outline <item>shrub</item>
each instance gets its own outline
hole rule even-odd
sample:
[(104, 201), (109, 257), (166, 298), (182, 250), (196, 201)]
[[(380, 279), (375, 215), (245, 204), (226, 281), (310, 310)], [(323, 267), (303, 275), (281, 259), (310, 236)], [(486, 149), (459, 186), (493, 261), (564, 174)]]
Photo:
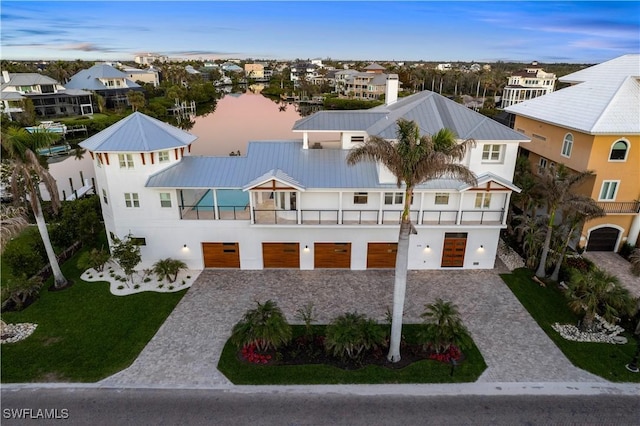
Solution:
[(624, 242), (620, 248), (619, 252), (618, 252), (620, 256), (628, 260), (634, 251), (635, 247), (627, 242)]
[(368, 319), (364, 314), (352, 313), (345, 313), (332, 321), (326, 328), (325, 343), (326, 350), (334, 356), (355, 360), (359, 359), (364, 353), (364, 351), (376, 348), (384, 342), (386, 337), (382, 328), (372, 319)]
[(124, 287), (123, 285), (119, 285), (118, 287), (117, 285), (117, 289), (121, 290), (125, 288)]
[(305, 335), (308, 339), (313, 337), (313, 332), (312, 323), (316, 321), (315, 314), (314, 303), (310, 302), (298, 309), (297, 308), (295, 318), (303, 322), (305, 327)]
[(262, 304), (256, 301), (256, 308), (248, 310), (243, 317), (243, 319), (234, 326), (231, 337), (231, 341), (239, 348), (254, 343), (258, 351), (265, 351), (271, 348), (276, 349), (290, 341), (292, 336), (292, 332), (291, 328), (282, 312), (275, 302), (268, 300)]
[(77, 267), (82, 270), (93, 269), (99, 272), (102, 272), (104, 268), (104, 264), (109, 260), (110, 254), (106, 251), (102, 249), (99, 250), (94, 248), (89, 252), (86, 251), (81, 254), (77, 262)]
[(640, 249), (635, 249), (633, 253), (630, 255), (629, 260), (631, 264), (631, 271), (634, 275), (639, 276), (640, 276)]
[(7, 265), (16, 274), (23, 274), (30, 277), (38, 273), (45, 265), (45, 261), (35, 241), (25, 241), (18, 244), (8, 244), (2, 255)]
[(130, 280), (136, 266), (140, 263), (141, 259), (140, 248), (132, 238), (133, 235), (129, 234), (122, 240), (116, 237), (114, 239), (114, 243), (112, 249), (112, 254), (114, 258), (122, 268), (127, 276), (128, 276)]
[(2, 300), (2, 310), (21, 310), (26, 307), (30, 303), (37, 299), (43, 284), (42, 278), (38, 276), (28, 278), (24, 273), (8, 280), (7, 284), (2, 286), (1, 298)]
[(437, 353), (443, 353), (448, 351), (454, 345), (460, 348), (468, 348), (472, 346), (472, 339), (467, 329), (462, 323), (457, 306), (450, 302), (438, 298), (434, 303), (425, 305), (426, 311), (420, 316), (426, 320), (424, 326), (418, 334), (418, 338), (425, 348), (430, 347), (434, 348)]
[(140, 285), (139, 284), (135, 284), (133, 288), (135, 289), (139, 289), (140, 287)]
[(166, 258), (157, 261), (153, 266), (153, 270), (154, 272), (160, 280), (166, 279), (171, 283), (175, 282), (178, 274), (182, 269), (186, 269), (187, 265), (183, 261), (170, 258)]

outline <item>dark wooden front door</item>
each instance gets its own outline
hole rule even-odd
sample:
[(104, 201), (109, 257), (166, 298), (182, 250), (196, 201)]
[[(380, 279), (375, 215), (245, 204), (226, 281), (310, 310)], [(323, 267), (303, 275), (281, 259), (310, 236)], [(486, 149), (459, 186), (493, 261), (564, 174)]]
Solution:
[(466, 248), (466, 233), (457, 233), (447, 234), (445, 236), (443, 251), (442, 262), (441, 267), (463, 267)]
[(263, 249), (263, 268), (299, 268), (300, 264), (299, 243), (262, 243)]
[(239, 244), (236, 242), (219, 242), (217, 243), (202, 243), (202, 248), (205, 268), (240, 268)]
[(351, 243), (314, 243), (314, 268), (351, 268)]

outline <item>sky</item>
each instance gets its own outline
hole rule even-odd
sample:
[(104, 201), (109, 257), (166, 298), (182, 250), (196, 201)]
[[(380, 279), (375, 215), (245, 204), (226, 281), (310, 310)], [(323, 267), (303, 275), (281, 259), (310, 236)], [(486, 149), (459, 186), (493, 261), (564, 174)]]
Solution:
[(192, 2), (158, 1), (80, 1), (4, 1), (0, 1), (0, 58), (18, 60), (132, 60), (137, 53), (151, 52), (179, 58), (228, 59), (306, 59), (319, 58), (390, 61), (486, 62), (505, 61), (558, 63), (598, 63), (629, 53), (640, 53), (640, 2), (550, 1), (523, 2), (519, 1), (455, 1), (443, 2), (421, 1), (400, 2), (368, 1), (313, 2), (309, 1), (261, 2), (198, 1)]

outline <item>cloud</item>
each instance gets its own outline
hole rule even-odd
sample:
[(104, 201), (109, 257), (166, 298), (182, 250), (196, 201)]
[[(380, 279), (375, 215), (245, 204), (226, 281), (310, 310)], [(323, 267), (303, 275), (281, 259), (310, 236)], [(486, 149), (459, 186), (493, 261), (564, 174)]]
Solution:
[(81, 43), (66, 45), (58, 46), (57, 49), (64, 50), (72, 50), (88, 52), (98, 51), (99, 52), (115, 52), (116, 50), (109, 48), (98, 46), (92, 43), (88, 43)]

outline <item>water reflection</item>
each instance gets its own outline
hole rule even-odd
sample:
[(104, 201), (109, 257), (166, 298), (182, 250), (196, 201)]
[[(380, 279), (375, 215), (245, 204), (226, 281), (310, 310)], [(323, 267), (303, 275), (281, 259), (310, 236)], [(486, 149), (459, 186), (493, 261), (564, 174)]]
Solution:
[[(192, 145), (191, 155), (216, 156), (226, 156), (231, 153), (245, 155), (248, 142), (254, 140), (276, 140), (301, 139), (301, 135), (291, 131), (295, 121), (301, 118), (302, 114), (294, 105), (289, 105), (277, 99), (272, 100), (262, 95), (252, 92), (226, 94), (216, 102), (197, 110), (198, 115), (190, 120), (182, 120), (178, 126), (199, 137)], [(90, 156), (86, 153), (81, 160), (70, 156), (61, 161), (50, 163), (49, 168), (50, 172), (57, 182), (61, 196), (72, 194), (72, 188), (77, 189), (82, 186), (82, 178), (94, 178), (93, 164)]]

